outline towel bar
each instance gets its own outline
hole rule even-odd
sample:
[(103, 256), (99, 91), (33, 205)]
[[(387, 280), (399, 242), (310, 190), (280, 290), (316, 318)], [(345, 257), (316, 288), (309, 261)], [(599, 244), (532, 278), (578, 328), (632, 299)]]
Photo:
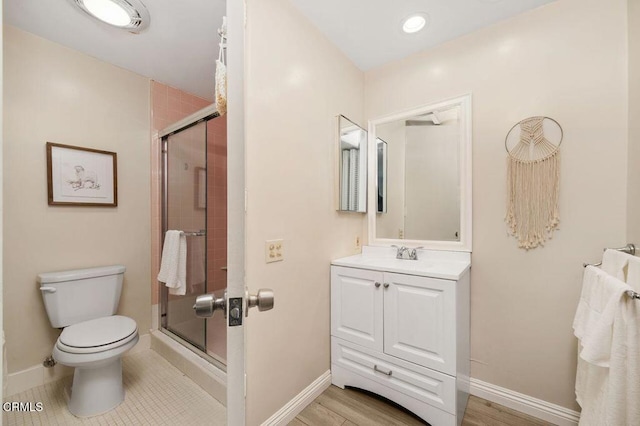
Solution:
[[(626, 245), (626, 246), (618, 248), (613, 248), (610, 250), (614, 250), (623, 252), (631, 255), (635, 255), (636, 251), (636, 245), (632, 243), (630, 243)], [(597, 267), (602, 265), (602, 260), (601, 262), (592, 264), (588, 263), (583, 263), (583, 267), (591, 266), (595, 266)], [(606, 248), (603, 250), (605, 251), (608, 249)]]
[[(630, 243), (625, 246), (618, 248), (613, 248), (612, 250), (620, 251), (631, 255), (635, 255), (636, 251), (636, 244)], [(625, 292), (627, 296), (633, 299), (640, 299), (640, 294), (635, 292), (631, 290)], [(603, 261), (593, 264), (583, 263), (583, 267), (592, 266), (598, 267), (602, 265)], [(607, 251), (606, 247), (604, 250)]]
[(202, 230), (200, 231), (181, 231), (181, 234), (185, 236), (206, 236), (206, 231)]

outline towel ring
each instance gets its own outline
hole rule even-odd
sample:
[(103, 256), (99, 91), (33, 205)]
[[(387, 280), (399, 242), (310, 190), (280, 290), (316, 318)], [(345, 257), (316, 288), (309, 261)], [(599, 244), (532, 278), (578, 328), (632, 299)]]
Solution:
[[(557, 120), (547, 116), (537, 116), (543, 118), (543, 124), (545, 120), (549, 120), (556, 124), (556, 125), (560, 131), (560, 139), (555, 148), (559, 148), (563, 140), (564, 135), (562, 127)], [(505, 138), (505, 149), (508, 153), (512, 152), (509, 150), (508, 143), (509, 137), (515, 128), (519, 126), (523, 121), (537, 117), (533, 116), (521, 120), (512, 126), (508, 132)]]

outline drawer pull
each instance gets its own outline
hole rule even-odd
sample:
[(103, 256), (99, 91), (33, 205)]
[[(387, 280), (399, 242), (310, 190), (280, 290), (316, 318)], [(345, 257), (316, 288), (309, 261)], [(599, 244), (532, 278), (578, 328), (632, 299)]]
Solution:
[(378, 288), (380, 287), (381, 283), (379, 282), (375, 282), (375, 287)]
[(377, 365), (374, 365), (374, 371), (382, 373), (388, 376), (391, 376), (392, 374), (392, 370), (386, 371), (379, 369)]
[(389, 287), (391, 285), (388, 283), (384, 283), (384, 287), (385, 289)]

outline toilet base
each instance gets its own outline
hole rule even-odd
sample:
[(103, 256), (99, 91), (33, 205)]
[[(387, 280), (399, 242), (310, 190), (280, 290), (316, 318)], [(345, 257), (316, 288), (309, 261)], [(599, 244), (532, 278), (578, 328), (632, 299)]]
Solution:
[(78, 417), (88, 417), (102, 414), (115, 408), (124, 401), (124, 390), (122, 380), (122, 365), (121, 356), (115, 360), (105, 365), (95, 368), (75, 368), (70, 399), (68, 403), (68, 408), (71, 413)]

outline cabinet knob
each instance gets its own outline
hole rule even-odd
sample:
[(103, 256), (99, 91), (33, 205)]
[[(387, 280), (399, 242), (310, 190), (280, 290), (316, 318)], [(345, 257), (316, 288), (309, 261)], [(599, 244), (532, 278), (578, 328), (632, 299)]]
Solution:
[(385, 289), (389, 287), (390, 284), (388, 283), (384, 283), (384, 287)]
[(378, 288), (380, 287), (381, 283), (379, 282), (375, 282), (375, 287)]

